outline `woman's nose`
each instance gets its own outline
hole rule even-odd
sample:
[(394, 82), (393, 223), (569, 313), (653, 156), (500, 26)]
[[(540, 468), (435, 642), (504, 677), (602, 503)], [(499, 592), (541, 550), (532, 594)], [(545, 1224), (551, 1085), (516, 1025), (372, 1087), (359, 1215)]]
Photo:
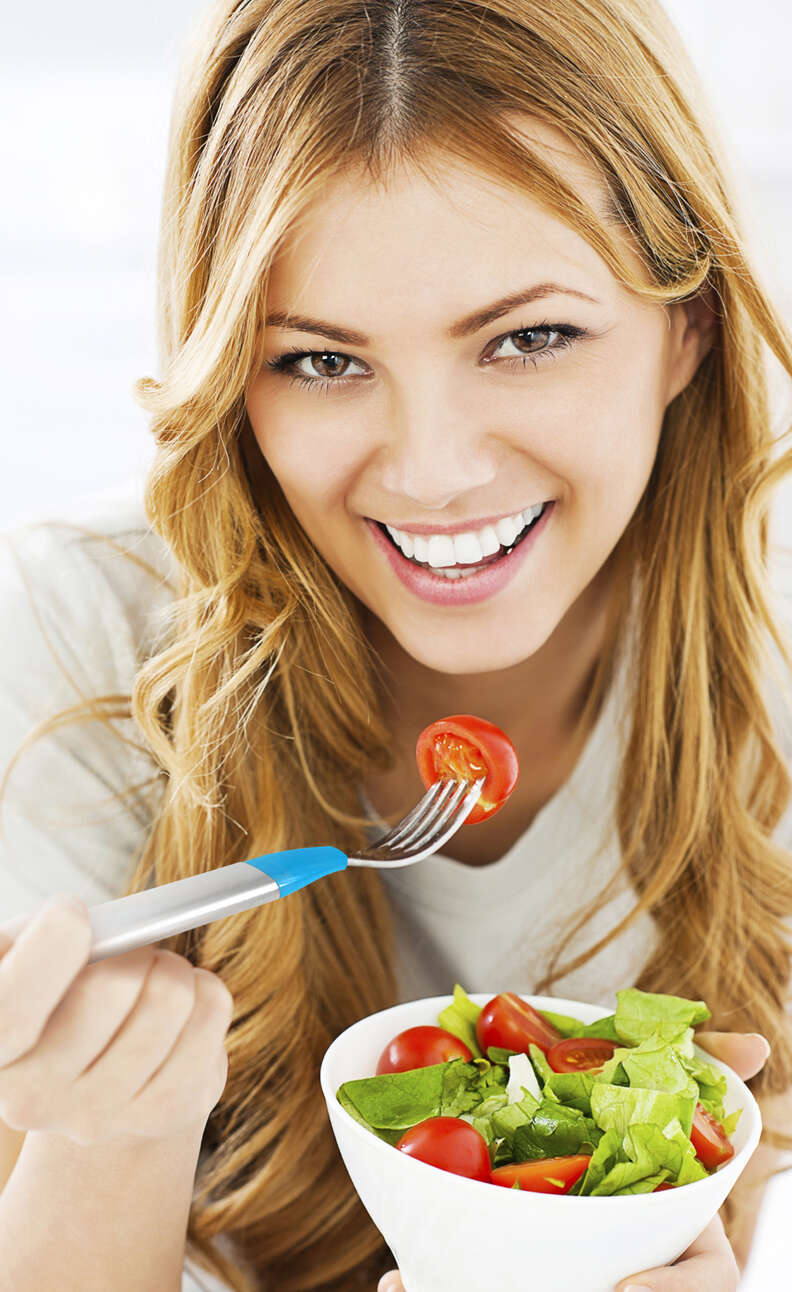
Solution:
[(392, 497), (401, 497), (430, 512), (438, 512), (459, 496), (484, 487), (497, 477), (499, 448), (497, 438), (485, 424), (481, 410), (470, 411), (440, 399), (434, 398), (413, 399), (392, 410), (384, 436), (380, 462), (380, 483)]

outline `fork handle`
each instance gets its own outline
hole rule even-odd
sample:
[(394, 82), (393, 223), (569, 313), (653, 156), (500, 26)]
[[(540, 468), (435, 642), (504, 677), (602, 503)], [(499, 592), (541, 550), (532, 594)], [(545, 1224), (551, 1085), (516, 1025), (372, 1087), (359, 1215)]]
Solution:
[(93, 938), (88, 964), (116, 955), (283, 897), (329, 874), (347, 868), (347, 856), (334, 846), (324, 846), (288, 850), (217, 868), (90, 907), (89, 914)]

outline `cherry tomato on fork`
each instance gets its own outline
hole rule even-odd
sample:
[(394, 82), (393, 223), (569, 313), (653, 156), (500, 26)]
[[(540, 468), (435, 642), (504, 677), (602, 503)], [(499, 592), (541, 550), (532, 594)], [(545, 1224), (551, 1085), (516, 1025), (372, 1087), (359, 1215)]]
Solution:
[(489, 1046), (496, 1046), (528, 1054), (530, 1044), (535, 1044), (546, 1053), (550, 1048), (563, 1039), (562, 1034), (526, 1002), (514, 993), (501, 993), (485, 1004), (476, 1022), (477, 1038), (484, 1054)]
[(431, 723), (421, 733), (416, 744), (416, 757), (419, 772), (426, 788), (443, 778), (474, 780), (485, 774), (486, 780), (478, 800), (464, 824), (473, 824), (487, 819), (503, 806), (517, 783), (519, 768), (516, 750), (509, 738), (496, 725), (472, 715), (453, 715)]
[(459, 1058), (469, 1061), (474, 1057), (464, 1042), (449, 1032), (436, 1026), (420, 1025), (405, 1030), (394, 1037), (385, 1048), (380, 1056), (376, 1070), (377, 1075), (406, 1071), (436, 1064)]

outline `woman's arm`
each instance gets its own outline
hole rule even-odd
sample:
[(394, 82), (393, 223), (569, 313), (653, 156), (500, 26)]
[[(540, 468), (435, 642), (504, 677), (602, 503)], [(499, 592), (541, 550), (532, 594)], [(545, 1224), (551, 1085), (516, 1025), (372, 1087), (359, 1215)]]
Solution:
[(4, 1257), (0, 1271), (0, 1292), (41, 1292), (41, 1288), (57, 1288), (62, 1292), (172, 1292), (181, 1290), (187, 1226), (205, 1118), (169, 1139), (115, 1139), (99, 1146), (83, 1146), (64, 1137), (42, 1132), (28, 1132), (14, 1169), (0, 1197), (0, 1248)]

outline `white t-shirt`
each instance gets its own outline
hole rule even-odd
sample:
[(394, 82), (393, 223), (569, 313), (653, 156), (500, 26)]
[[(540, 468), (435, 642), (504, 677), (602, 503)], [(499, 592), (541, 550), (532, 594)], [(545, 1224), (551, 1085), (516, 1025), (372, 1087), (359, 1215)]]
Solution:
[[(618, 868), (619, 856), (612, 815), (624, 732), (623, 687), (615, 684), (572, 774), (506, 854), (479, 868), (436, 853), (415, 866), (382, 872), (393, 910), (400, 1000), (449, 993), (457, 980), (470, 992), (532, 992), (572, 914), (589, 903)], [(34, 724), (89, 695), (129, 694), (135, 671), (155, 649), (175, 584), (176, 564), (168, 548), (148, 527), (139, 485), (99, 495), (81, 511), (77, 525), (112, 538), (122, 552), (84, 535), (74, 521), (20, 527), (6, 534), (0, 548), (0, 776)], [(32, 745), (12, 773), (0, 823), (0, 922), (35, 909), (53, 892), (74, 892), (91, 904), (121, 895), (141, 852), (161, 790), (161, 780), (117, 802), (113, 796), (155, 775), (150, 756), (120, 743), (98, 723), (72, 724)], [(635, 982), (657, 941), (656, 923), (646, 914), (581, 969), (554, 983), (553, 995), (616, 1007), (616, 991)], [(636, 898), (625, 878), (612, 899), (567, 949), (564, 960), (594, 943), (628, 913)], [(777, 688), (768, 689), (782, 746), (792, 755), (792, 722), (783, 709)], [(198, 1285), (186, 1269), (182, 1292), (218, 1287), (201, 1273)], [(781, 842), (792, 844), (792, 814), (789, 810), (776, 833)], [(131, 722), (116, 722), (117, 729), (136, 740)], [(154, 575), (128, 559), (126, 551), (153, 567)], [(792, 606), (792, 595), (782, 594), (781, 609)]]

